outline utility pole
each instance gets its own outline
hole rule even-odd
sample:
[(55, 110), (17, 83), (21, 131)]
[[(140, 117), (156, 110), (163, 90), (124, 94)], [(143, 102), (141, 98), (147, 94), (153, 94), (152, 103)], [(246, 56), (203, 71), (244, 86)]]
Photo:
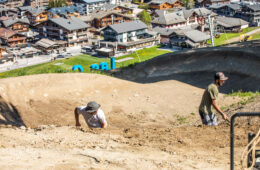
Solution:
[(208, 19), (210, 32), (211, 40), (212, 47), (216, 46), (215, 45), (214, 41), (213, 28), (212, 22), (210, 16), (211, 15), (208, 15)]

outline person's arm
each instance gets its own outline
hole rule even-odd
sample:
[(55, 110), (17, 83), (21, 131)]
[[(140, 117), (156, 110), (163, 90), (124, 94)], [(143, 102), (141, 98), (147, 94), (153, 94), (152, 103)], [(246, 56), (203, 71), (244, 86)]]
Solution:
[(227, 118), (226, 114), (223, 113), (223, 112), (217, 104), (216, 100), (213, 99), (212, 102), (213, 107), (221, 114), (224, 120), (228, 120), (228, 116)]
[(107, 123), (105, 122), (101, 122), (101, 126), (102, 128), (106, 128), (107, 127)]
[(98, 110), (97, 116), (101, 125), (101, 128), (106, 128), (108, 124), (107, 123), (104, 112), (100, 109), (101, 110)]
[(75, 116), (76, 126), (81, 126), (79, 122), (79, 115), (77, 111), (77, 108), (75, 108), (74, 112)]

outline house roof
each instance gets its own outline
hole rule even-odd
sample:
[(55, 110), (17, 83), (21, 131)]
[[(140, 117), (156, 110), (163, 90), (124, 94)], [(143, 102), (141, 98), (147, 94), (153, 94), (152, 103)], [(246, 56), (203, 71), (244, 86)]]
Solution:
[(208, 35), (200, 31), (196, 30), (191, 30), (187, 31), (184, 31), (184, 35), (188, 38), (192, 40), (194, 42), (199, 42), (210, 39), (210, 35)]
[(151, 0), (153, 1), (149, 2), (149, 4), (163, 4), (167, 2), (167, 3), (172, 4), (173, 4), (177, 1), (179, 0)]
[(253, 5), (247, 5), (248, 8), (254, 11), (260, 11), (260, 4), (257, 4)]
[(79, 18), (86, 22), (91, 21), (96, 18), (99, 19), (103, 18), (104, 17), (109, 15), (114, 14), (124, 17), (126, 17), (130, 19), (131, 19), (131, 16), (129, 16), (118, 13), (120, 11), (116, 10), (112, 10), (114, 11), (102, 11), (95, 13), (90, 14), (86, 16), (82, 16)]
[(88, 4), (100, 2), (108, 2), (108, 0), (82, 0), (83, 2)]
[(7, 0), (0, 0), (0, 3), (3, 4), (7, 2)]
[(15, 31), (3, 28), (0, 28), (0, 38), (6, 39), (11, 36), (17, 33)]
[(228, 28), (238, 26), (248, 25), (249, 24), (248, 22), (243, 20), (239, 18), (226, 17), (222, 17), (218, 16), (219, 17), (216, 17), (217, 24)]
[(80, 19), (75, 17), (71, 17), (70, 19), (66, 19), (61, 17), (57, 18), (53, 18), (49, 20), (64, 28), (70, 31), (76, 30), (80, 29), (89, 28), (89, 25), (85, 23), (85, 22)]
[(226, 6), (234, 10), (238, 10), (242, 8), (241, 7), (239, 4), (227, 4), (224, 6)]
[(23, 7), (19, 7), (17, 8), (21, 11), (27, 11), (32, 9), (32, 7), (30, 6), (21, 6)]
[(224, 4), (215, 4), (211, 5), (207, 8), (212, 9), (218, 9), (226, 5)]
[(213, 12), (212, 11), (205, 8), (197, 8), (188, 10), (184, 9), (171, 9), (161, 10), (157, 10), (156, 13), (158, 16), (159, 17), (155, 17), (152, 21), (152, 23), (154, 23), (166, 25), (174, 24), (176, 23), (185, 22), (189, 16), (190, 17), (193, 13), (195, 13), (199, 16), (206, 16), (210, 15), (212, 16), (216, 16), (217, 14)]
[(30, 24), (29, 20), (27, 19), (29, 18), (20, 18), (22, 19), (16, 18), (18, 19), (11, 19), (5, 20), (1, 23), (3, 23), (4, 27), (9, 27), (9, 26), (14, 24), (15, 23), (22, 22), (20, 23)]
[(48, 48), (56, 44), (56, 42), (50, 40), (45, 38), (42, 39), (36, 42), (36, 45), (46, 48)]
[(5, 16), (1, 16), (3, 17), (0, 17), (0, 21), (10, 20), (9, 19), (11, 18)]
[(33, 8), (28, 10), (28, 11), (32, 16), (36, 16), (40, 14), (46, 10), (46, 7), (40, 7), (38, 8)]
[(141, 21), (137, 20), (135, 21), (125, 22), (117, 24), (110, 25), (105, 28), (109, 27), (118, 33), (122, 33), (132, 31), (143, 29), (146, 29), (147, 27), (147, 25)]
[(83, 8), (82, 6), (77, 6), (71, 5), (73, 6), (60, 7), (56, 8), (52, 8), (49, 10), (47, 11), (49, 12), (53, 14), (53, 15), (60, 14), (64, 14), (78, 12), (82, 13), (84, 9)]
[(174, 29), (163, 28), (159, 27), (155, 27), (154, 29), (153, 27), (153, 31), (154, 31), (160, 34), (161, 35), (165, 36), (169, 36), (174, 33), (175, 33)]
[(198, 8), (192, 9), (200, 16), (206, 16), (210, 15), (213, 16), (217, 16), (217, 14), (213, 12), (212, 11), (207, 9), (203, 7), (202, 8)]
[(105, 5), (101, 6), (102, 9), (107, 10), (112, 10), (118, 6), (119, 5), (111, 4), (103, 4)]
[(184, 16), (184, 15), (183, 11), (164, 11), (164, 13), (158, 17), (153, 19), (152, 22), (153, 23), (168, 25), (182, 22), (185, 22), (186, 20)]

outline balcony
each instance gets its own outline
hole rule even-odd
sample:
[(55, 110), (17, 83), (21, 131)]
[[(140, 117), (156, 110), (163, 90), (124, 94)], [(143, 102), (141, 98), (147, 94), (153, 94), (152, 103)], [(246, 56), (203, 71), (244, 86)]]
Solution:
[(60, 36), (59, 32), (47, 32), (47, 35), (56, 36)]
[(77, 32), (78, 36), (83, 35), (87, 35), (87, 31), (82, 31), (84, 32)]
[(15, 38), (9, 38), (8, 41), (9, 42), (22, 41), (23, 41), (27, 38), (25, 37), (19, 37)]
[(35, 22), (41, 22), (49, 20), (48, 19), (48, 17), (46, 17), (44, 18), (36, 19)]
[(70, 44), (71, 43), (78, 42), (88, 40), (88, 37), (86, 36), (82, 36), (84, 37), (80, 37), (76, 39), (70, 39), (68, 40)]

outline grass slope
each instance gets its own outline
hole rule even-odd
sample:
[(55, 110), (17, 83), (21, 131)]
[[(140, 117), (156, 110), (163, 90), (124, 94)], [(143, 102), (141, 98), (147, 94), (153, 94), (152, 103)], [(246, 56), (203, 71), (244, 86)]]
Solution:
[[(81, 55), (75, 56), (68, 59), (58, 60), (52, 62), (36, 65), (18, 69), (6, 72), (0, 73), (0, 78), (14, 77), (28, 75), (38, 74), (55, 73), (77, 72), (79, 71), (72, 71), (72, 66), (74, 65), (78, 65), (78, 64), (82, 66), (84, 70), (84, 72), (90, 72), (90, 65), (93, 64), (98, 64), (102, 62), (106, 62), (110, 64), (110, 59), (108, 58), (103, 58), (95, 57), (88, 55), (83, 54)], [(132, 64), (139, 62), (139, 58), (140, 58), (140, 62), (147, 60), (162, 54), (169, 53), (168, 51), (160, 50), (158, 49), (158, 46), (153, 47), (139, 50), (135, 53), (116, 58), (116, 60), (128, 57), (131, 57), (135, 59), (130, 60), (120, 63), (116, 63), (116, 68), (125, 67), (126, 67)], [(58, 63), (62, 63), (59, 65), (54, 65)], [(138, 59), (137, 53), (139, 57)]]

